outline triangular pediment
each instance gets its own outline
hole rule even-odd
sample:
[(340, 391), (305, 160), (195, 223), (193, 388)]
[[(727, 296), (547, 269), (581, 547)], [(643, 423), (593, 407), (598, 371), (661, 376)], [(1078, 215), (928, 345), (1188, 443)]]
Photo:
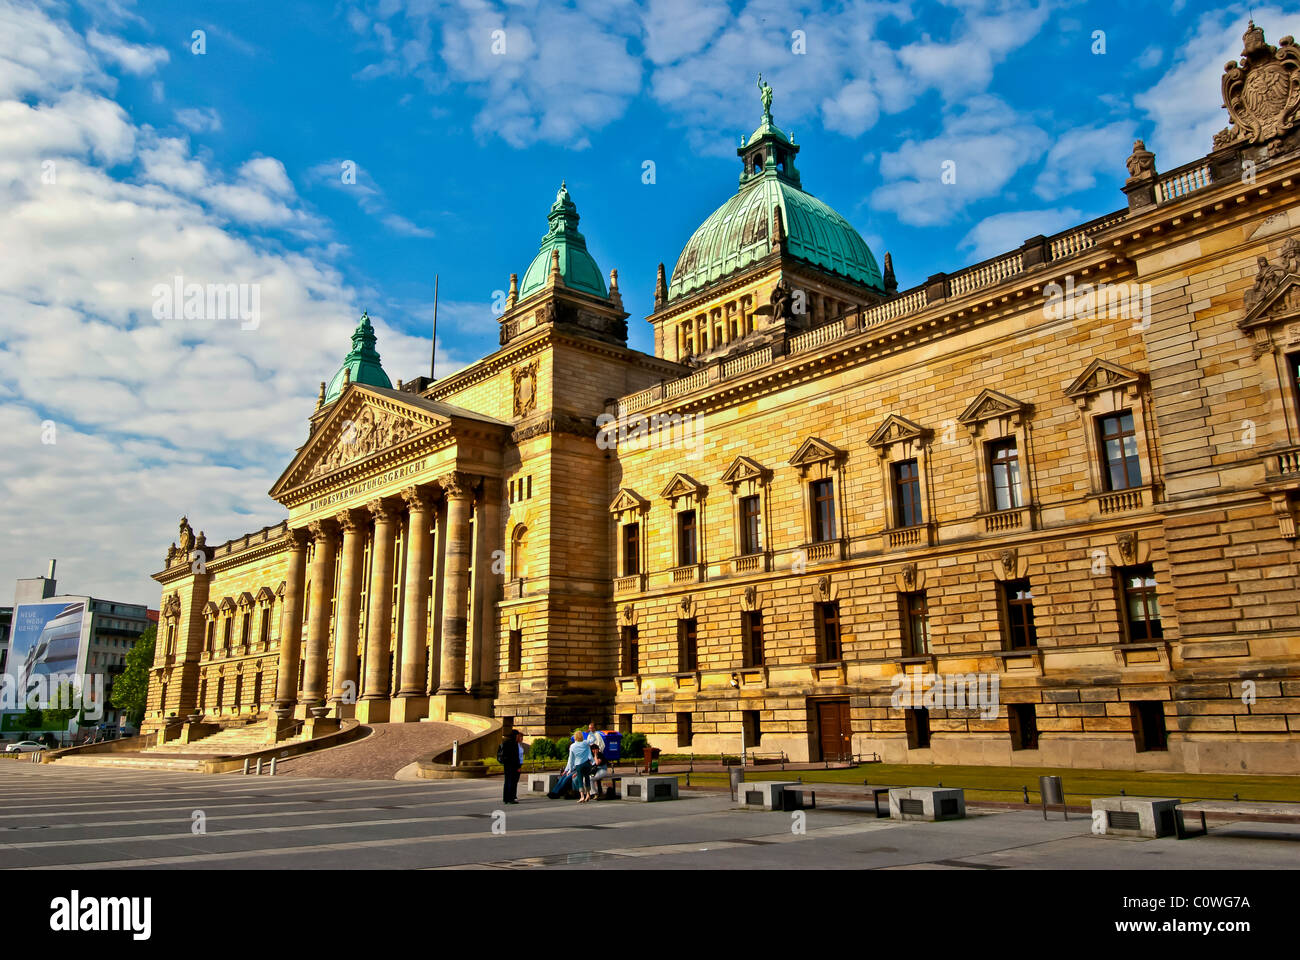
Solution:
[(814, 436), (808, 438), (803, 441), (789, 462), (791, 466), (803, 468), (811, 464), (829, 460), (836, 460), (842, 456), (843, 451), (820, 438)]
[(220, 601), (219, 609), (220, 611), (229, 613), (235, 611), (235, 605), (234, 601), (231, 597), (227, 596)]
[(673, 501), (682, 497), (694, 496), (703, 497), (707, 491), (707, 487), (685, 473), (678, 473), (673, 476), (660, 495), (662, 499)]
[(734, 486), (745, 481), (756, 480), (764, 483), (771, 473), (751, 458), (744, 456), (739, 456), (731, 464), (723, 474), (720, 482)]
[(261, 602), (273, 602), (275, 598), (275, 594), (266, 586), (262, 586), (258, 591), (255, 597), (256, 601)]
[(971, 424), (1022, 413), (1027, 405), (1007, 395), (985, 387), (958, 417), (958, 423)]
[(337, 472), (348, 470), (383, 452), (392, 450), (432, 432), (451, 427), (456, 420), (472, 421), (477, 425), (495, 425), (506, 431), (510, 425), (497, 419), (400, 391), (352, 383), (333, 404), (333, 408), (317, 425), (308, 441), (299, 451), (269, 493), (276, 500), (286, 491)]
[(249, 591), (244, 591), (240, 594), (237, 602), (240, 607), (248, 607), (254, 605), (254, 597)]
[(869, 445), (876, 448), (883, 448), (895, 443), (906, 442), (923, 442), (929, 438), (930, 431), (916, 423), (898, 414), (889, 414), (868, 440)]
[(1293, 318), (1300, 314), (1300, 276), (1288, 273), (1281, 279), (1273, 290), (1252, 305), (1240, 323), (1241, 327), (1246, 328), (1270, 321)]
[(1099, 393), (1105, 390), (1135, 386), (1140, 382), (1142, 375), (1138, 372), (1113, 362), (1098, 358), (1093, 360), (1065, 391), (1067, 396), (1077, 399)]
[(609, 507), (610, 512), (618, 514), (628, 510), (643, 512), (649, 508), (649, 502), (628, 488), (621, 488)]

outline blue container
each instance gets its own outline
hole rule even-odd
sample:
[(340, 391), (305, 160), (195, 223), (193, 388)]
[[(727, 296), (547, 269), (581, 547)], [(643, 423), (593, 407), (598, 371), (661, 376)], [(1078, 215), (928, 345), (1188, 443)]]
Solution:
[(621, 759), (621, 742), (622, 734), (616, 731), (601, 731), (601, 734), (604, 739), (605, 743), (604, 759), (613, 762)]

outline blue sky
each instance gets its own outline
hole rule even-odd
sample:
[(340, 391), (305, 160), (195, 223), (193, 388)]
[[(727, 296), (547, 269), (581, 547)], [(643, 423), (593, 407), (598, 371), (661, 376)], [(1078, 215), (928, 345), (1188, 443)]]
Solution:
[[(434, 273), (441, 274), (440, 374), (496, 349), (492, 296), (532, 259), (559, 181), (568, 180), (590, 248), (603, 270), (618, 269), (634, 347), (650, 349), (648, 324), (656, 264), (671, 266), (695, 226), (736, 190), (738, 140), (758, 123), (757, 72), (773, 85), (775, 121), (798, 138), (804, 186), (851, 220), (880, 259), (890, 250), (903, 288), (1123, 206), (1124, 162), (1135, 136), (1144, 136), (1162, 171), (1199, 158), (1226, 121), (1217, 82), (1224, 62), (1239, 54), (1247, 7), (1204, 3), (997, 2), (782, 4), (674, 0), (555, 3), (407, 0), (157, 2), (0, 0), (0, 233), (7, 249), (0, 268), (0, 429), (13, 443), (0, 468), (11, 535), (0, 549), (0, 582), (39, 573), (57, 556), (65, 588), (157, 604), (154, 572), (183, 512), (216, 543), (283, 516), (264, 493), (303, 439), (319, 381), (333, 374), (362, 308), (376, 320), (381, 355), (392, 378), (426, 373)], [(153, 288), (179, 274), (198, 282), (259, 284), (263, 316), (259, 328), (155, 318)], [(1300, 4), (1253, 8), (1271, 42), (1300, 26)], [(956, 184), (939, 180), (946, 160), (956, 161)], [(342, 183), (343, 163), (356, 164), (356, 184)]]

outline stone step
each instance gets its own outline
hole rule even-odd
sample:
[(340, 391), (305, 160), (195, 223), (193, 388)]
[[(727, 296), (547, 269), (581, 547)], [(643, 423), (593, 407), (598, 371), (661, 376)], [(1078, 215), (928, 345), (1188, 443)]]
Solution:
[(111, 755), (101, 755), (79, 756), (74, 755), (57, 759), (55, 763), (68, 766), (166, 770), (181, 771), (200, 771), (202, 761), (191, 759), (133, 756), (115, 757)]

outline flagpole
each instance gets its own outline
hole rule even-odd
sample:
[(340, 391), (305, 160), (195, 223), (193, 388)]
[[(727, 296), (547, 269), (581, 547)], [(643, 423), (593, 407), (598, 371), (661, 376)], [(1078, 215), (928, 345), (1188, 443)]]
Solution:
[(436, 380), (435, 368), (436, 356), (436, 329), (438, 302), (439, 275), (435, 273), (435, 294), (433, 316), (433, 333), (431, 350), (430, 381)]

